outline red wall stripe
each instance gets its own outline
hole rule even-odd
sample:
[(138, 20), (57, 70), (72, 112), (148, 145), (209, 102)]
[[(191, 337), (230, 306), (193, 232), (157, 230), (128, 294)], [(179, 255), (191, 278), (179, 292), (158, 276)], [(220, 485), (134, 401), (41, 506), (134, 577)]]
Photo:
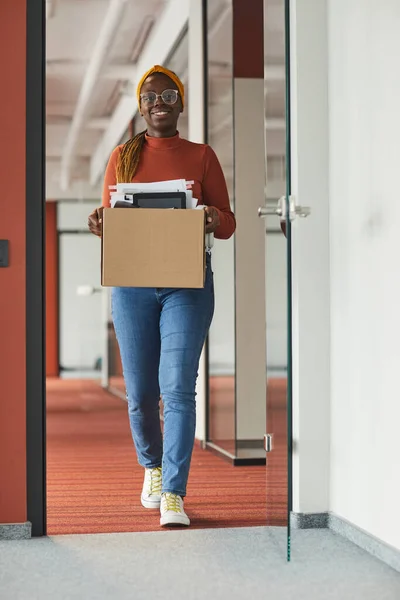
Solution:
[(263, 0), (233, 0), (232, 4), (233, 10), (233, 78), (264, 78), (264, 11)]
[(5, 86), (0, 97), (0, 180), (3, 184), (0, 199), (0, 239), (9, 239), (10, 263), (9, 268), (0, 268), (0, 523), (26, 522), (26, 360), (25, 356), (26, 338), (26, 255), (26, 224), (25, 220), (26, 180), (26, 0), (0, 0), (0, 34), (3, 50), (0, 54), (0, 72)]

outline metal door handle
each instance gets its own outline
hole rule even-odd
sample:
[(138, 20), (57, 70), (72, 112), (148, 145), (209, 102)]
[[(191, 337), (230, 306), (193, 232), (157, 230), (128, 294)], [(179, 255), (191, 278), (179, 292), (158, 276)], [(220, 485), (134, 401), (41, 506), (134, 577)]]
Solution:
[(269, 216), (273, 216), (278, 215), (276, 216), (282, 217), (282, 209), (279, 207), (265, 206), (263, 207), (259, 207), (258, 210), (258, 215), (261, 219), (262, 218)]
[[(282, 219), (286, 219), (287, 211), (286, 207), (287, 205), (286, 197), (284, 196), (279, 199), (276, 206), (270, 205), (266, 205), (258, 208), (258, 216), (262, 218), (269, 216), (278, 216)], [(297, 216), (304, 218), (308, 217), (310, 215), (311, 211), (310, 207), (304, 206), (300, 206), (296, 205), (295, 197), (291, 196), (289, 198), (289, 217), (290, 221), (294, 221)]]
[(262, 218), (269, 216), (279, 216), (281, 219), (286, 217), (286, 197), (281, 197), (276, 204), (277, 205), (267, 204), (263, 207), (259, 207), (258, 212), (258, 216)]

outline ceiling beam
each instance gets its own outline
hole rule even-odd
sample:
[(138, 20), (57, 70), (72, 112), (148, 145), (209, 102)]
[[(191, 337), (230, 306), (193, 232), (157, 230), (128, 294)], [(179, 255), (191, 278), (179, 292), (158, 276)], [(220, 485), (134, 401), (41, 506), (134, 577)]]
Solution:
[[(84, 126), (83, 124), (84, 129), (93, 130), (106, 130), (110, 122), (110, 118), (106, 117), (94, 118), (85, 121)], [(72, 118), (67, 116), (51, 114), (46, 116), (46, 126), (68, 126), (72, 123)]]
[(73, 165), (75, 152), (84, 121), (86, 119), (88, 110), (93, 97), (93, 92), (111, 44), (113, 41), (119, 26), (127, 4), (127, 0), (110, 0), (101, 29), (100, 29), (87, 69), (83, 81), (72, 121), (64, 148), (61, 165), (60, 184), (61, 189), (67, 190), (70, 182), (71, 172)]
[[(49, 61), (46, 65), (46, 77), (78, 77), (83, 75), (88, 64), (82, 61)], [(133, 79), (135, 72), (135, 65), (126, 63), (114, 64), (111, 63), (102, 67), (101, 71), (99, 73), (99, 78), (115, 80), (124, 80)]]
[[(165, 8), (152, 29), (135, 66), (139, 77), (155, 64), (162, 64), (166, 61), (176, 45), (188, 22), (189, 12), (189, 0), (169, 0)], [(93, 155), (90, 168), (90, 181), (92, 185), (96, 184), (102, 176), (107, 162), (112, 151), (120, 142), (131, 120), (138, 110), (134, 95), (127, 94), (122, 96), (111, 118), (110, 123)], [(129, 80), (134, 90), (137, 81), (134, 76)]]
[[(78, 77), (83, 74), (86, 67), (86, 63), (81, 61), (69, 61), (65, 62), (51, 61), (46, 64), (46, 77)], [(134, 64), (118, 63), (116, 64), (109, 64), (103, 67), (99, 73), (99, 78), (108, 79), (115, 81), (122, 80), (132, 80), (135, 75), (136, 69)], [(285, 81), (285, 69), (284, 65), (266, 65), (264, 71), (264, 76), (267, 81)], [(209, 64), (209, 76), (215, 79), (224, 78), (222, 79), (231, 78), (231, 65), (217, 65)]]

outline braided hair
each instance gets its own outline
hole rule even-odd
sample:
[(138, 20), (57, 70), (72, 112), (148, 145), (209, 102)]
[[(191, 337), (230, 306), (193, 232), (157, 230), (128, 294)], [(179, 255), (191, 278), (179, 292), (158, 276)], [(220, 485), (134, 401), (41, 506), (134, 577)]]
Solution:
[(118, 161), (117, 160), (116, 173), (117, 183), (127, 183), (132, 181), (137, 171), (139, 165), (141, 152), (144, 144), (146, 131), (142, 131), (136, 135), (123, 145)]

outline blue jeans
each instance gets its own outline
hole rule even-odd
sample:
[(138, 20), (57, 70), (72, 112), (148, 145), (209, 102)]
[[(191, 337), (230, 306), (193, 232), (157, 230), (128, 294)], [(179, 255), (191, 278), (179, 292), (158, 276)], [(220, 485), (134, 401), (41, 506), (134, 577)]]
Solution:
[[(214, 309), (214, 290), (211, 257), (207, 254), (206, 282), (203, 289), (112, 288), (112, 314), (121, 356), (127, 394), (129, 416), (132, 435), (137, 453), (139, 464), (146, 468), (163, 466), (163, 482), (162, 493), (171, 492), (184, 497), (186, 493), (186, 488), (194, 442), (196, 413), (195, 389), (201, 352), (212, 320)], [(161, 395), (164, 407), (164, 440), (161, 431), (159, 405)]]

